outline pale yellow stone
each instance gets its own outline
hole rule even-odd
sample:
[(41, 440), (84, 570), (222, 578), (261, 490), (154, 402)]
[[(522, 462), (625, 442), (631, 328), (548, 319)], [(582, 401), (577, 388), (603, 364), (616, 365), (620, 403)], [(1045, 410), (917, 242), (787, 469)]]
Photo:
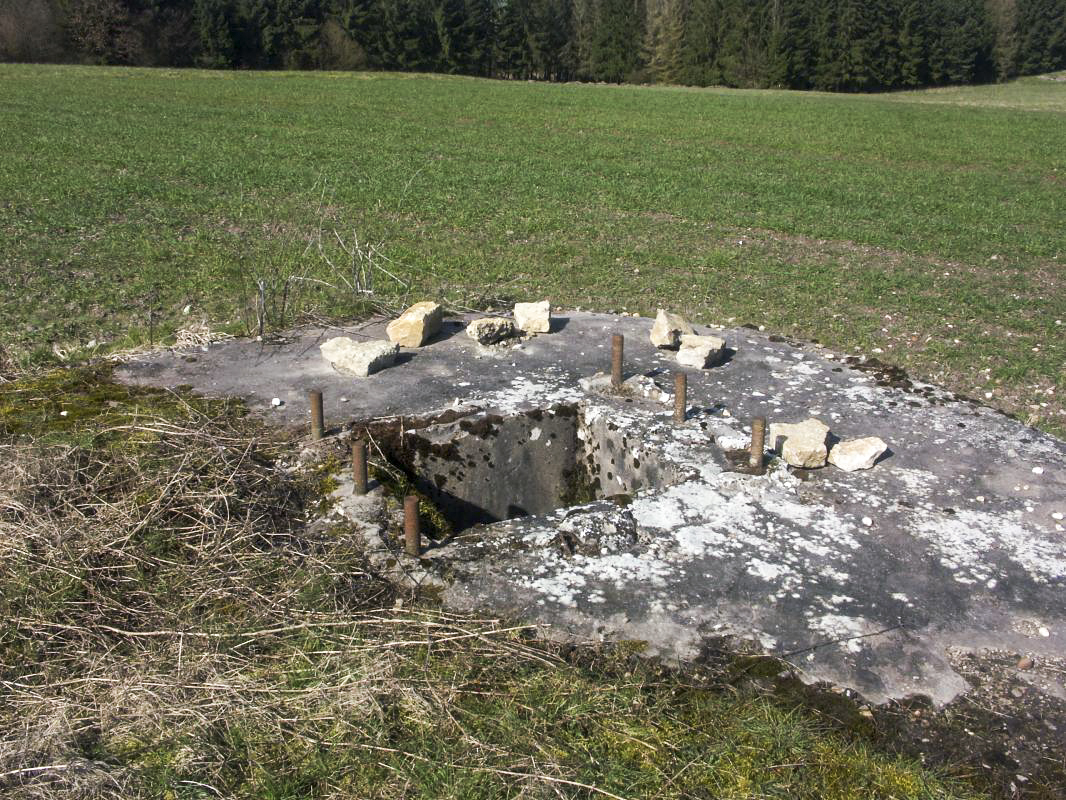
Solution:
[(833, 446), (829, 453), (828, 458), (829, 463), (847, 472), (872, 468), (879, 457), (888, 450), (888, 445), (878, 437), (867, 437), (865, 438), (842, 441)]
[(663, 309), (659, 309), (650, 334), (651, 341), (656, 347), (674, 349), (679, 347), (682, 335), (693, 335), (694, 331), (690, 324), (681, 316)]
[(810, 418), (803, 422), (794, 424), (782, 423), (774, 423), (769, 426), (769, 439), (771, 449), (780, 451), (781, 455), (785, 462), (795, 467), (811, 469), (824, 466), (827, 458), (826, 440), (830, 429), (826, 424), (816, 418)]
[(380, 340), (357, 342), (348, 337), (336, 337), (325, 342), (319, 347), (323, 356), (337, 371), (358, 377), (364, 377), (394, 364), (399, 347), (397, 344)]
[(551, 328), (551, 310), (549, 300), (538, 302), (516, 303), (514, 307), (515, 324), (518, 329), (526, 333), (549, 333)]
[(719, 337), (708, 335), (682, 334), (680, 338), (680, 347), (677, 354), (677, 361), (679, 365), (702, 369), (714, 366), (722, 361), (725, 354), (725, 340)]
[(419, 347), (440, 331), (443, 313), (442, 307), (437, 303), (430, 301), (423, 301), (413, 305), (403, 312), (401, 316), (389, 323), (386, 329), (386, 334), (390, 340), (404, 347)]
[(494, 344), (515, 335), (516, 329), (514, 322), (509, 319), (497, 317), (489, 317), (475, 320), (469, 323), (466, 329), (467, 335), (472, 339), (483, 345)]

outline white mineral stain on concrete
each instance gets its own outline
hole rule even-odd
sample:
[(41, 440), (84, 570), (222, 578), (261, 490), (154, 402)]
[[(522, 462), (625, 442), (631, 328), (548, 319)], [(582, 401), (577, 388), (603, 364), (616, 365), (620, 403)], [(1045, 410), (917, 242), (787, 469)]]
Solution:
[(751, 558), (747, 565), (747, 570), (749, 574), (756, 576), (768, 582), (774, 581), (788, 573), (789, 569), (780, 564), (769, 563), (758, 558)]
[(852, 617), (836, 614), (825, 614), (810, 621), (811, 628), (832, 640), (841, 649), (850, 653), (858, 653), (864, 648), (864, 640), (855, 637), (862, 637), (876, 632), (877, 627), (868, 620), (862, 617)]
[(995, 555), (1002, 555), (1023, 569), (1034, 580), (1046, 584), (1049, 579), (1066, 577), (1066, 555), (1061, 537), (1044, 536), (1022, 524), (1020, 512), (993, 513), (960, 508), (950, 519), (929, 509), (918, 509), (911, 530), (930, 544), (946, 568), (953, 571), (955, 581), (966, 584), (989, 581), (1002, 576), (996, 562)]
[[(638, 495), (629, 510), (639, 529), (654, 533), (639, 556), (631, 554), (562, 557), (553, 552), (545, 553), (534, 577), (519, 578), (519, 585), (546, 594), (552, 601), (569, 606), (583, 599), (582, 592), (605, 580), (624, 593), (630, 586), (654, 598), (659, 586), (667, 596), (666, 579), (684, 570), (687, 565), (705, 559), (731, 559), (745, 556), (746, 573), (768, 585), (769, 597), (782, 598), (792, 595), (813, 579), (843, 587), (851, 578), (844, 567), (861, 546), (854, 521), (831, 510), (804, 504), (790, 496), (800, 482), (784, 471), (775, 471), (761, 478), (718, 472), (712, 484), (699, 479), (687, 481), (658, 492)], [(555, 531), (545, 528), (526, 535), (530, 544), (543, 547), (551, 541)], [(833, 591), (823, 603), (829, 609), (850, 601), (852, 595)]]

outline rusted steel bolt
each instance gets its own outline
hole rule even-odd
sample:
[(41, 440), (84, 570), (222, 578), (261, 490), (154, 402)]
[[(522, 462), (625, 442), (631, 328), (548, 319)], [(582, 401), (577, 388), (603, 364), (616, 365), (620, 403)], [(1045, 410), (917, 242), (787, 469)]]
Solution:
[(616, 390), (622, 386), (623, 378), (623, 364), (624, 336), (621, 334), (612, 334), (612, 341), (611, 383)]
[(311, 425), (311, 438), (314, 440), (321, 440), (324, 436), (323, 393), (318, 390), (312, 390), (309, 395), (310, 403)]
[(675, 373), (674, 414), (674, 423), (681, 424), (685, 421), (687, 405), (687, 376), (684, 372)]
[(765, 417), (755, 417), (752, 421), (752, 433), (749, 458), (749, 464), (752, 469), (762, 469), (765, 445), (766, 421)]
[(352, 472), (354, 484), (354, 491), (356, 495), (365, 495), (368, 487), (367, 468), (367, 444), (365, 440), (361, 439), (357, 439), (352, 442)]
[(421, 553), (421, 539), (419, 513), (419, 498), (415, 495), (406, 495), (404, 503), (404, 525), (405, 551), (409, 556), (418, 557)]

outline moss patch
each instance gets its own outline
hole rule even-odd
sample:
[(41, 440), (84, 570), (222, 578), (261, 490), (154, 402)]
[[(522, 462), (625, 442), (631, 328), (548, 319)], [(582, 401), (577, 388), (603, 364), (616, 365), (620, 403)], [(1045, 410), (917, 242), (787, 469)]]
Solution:
[(446, 541), (454, 535), (454, 528), (444, 514), (426, 494), (417, 488), (416, 484), (406, 471), (395, 465), (385, 468), (370, 464), (368, 468), (368, 477), (378, 482), (383, 488), (387, 500), (402, 509), (405, 496), (414, 495), (418, 497), (422, 535), (438, 542)]
[(152, 436), (151, 431), (137, 429), (139, 425), (149, 420), (168, 419), (186, 421), (215, 418), (221, 415), (243, 415), (244, 409), (239, 401), (200, 398), (185, 390), (173, 391), (123, 385), (113, 380), (111, 364), (45, 370), (0, 385), (0, 435), (31, 437), (40, 442), (75, 444), (87, 446), (106, 441), (139, 441)]

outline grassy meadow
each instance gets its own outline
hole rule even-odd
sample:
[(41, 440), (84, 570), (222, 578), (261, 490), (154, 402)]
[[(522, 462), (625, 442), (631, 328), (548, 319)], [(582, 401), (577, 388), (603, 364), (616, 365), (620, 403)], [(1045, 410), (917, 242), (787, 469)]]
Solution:
[[(165, 340), (193, 320), (236, 334), (286, 326), (300, 319), (349, 317), (416, 298), (440, 297), (459, 309), (548, 296), (558, 306), (653, 313), (662, 304), (703, 322), (753, 324), (900, 364), (919, 377), (977, 397), (1061, 436), (1066, 429), (1064, 350), (1066, 314), (1066, 83), (1030, 78), (1012, 84), (873, 96), (496, 82), (455, 77), (392, 74), (212, 72), (0, 65), (0, 345), (16, 365)], [(376, 278), (371, 295), (351, 275), (369, 256)]]
[[(334, 454), (294, 464), (301, 443), (245, 414), (238, 403), (115, 385), (97, 355), (204, 332), (252, 334), (310, 320), (347, 319), (432, 296), (459, 310), (548, 297), (558, 306), (650, 313), (662, 304), (704, 323), (751, 324), (904, 365), (915, 375), (981, 398), (1059, 435), (1066, 431), (1063, 363), (1066, 314), (1066, 84), (1033, 78), (1002, 86), (869, 96), (495, 82), (430, 75), (212, 72), (0, 65), (0, 796), (16, 798), (538, 798), (802, 798), (836, 800), (1016, 797), (1019, 765), (997, 755), (1006, 726), (996, 714), (965, 698), (940, 715), (918, 701), (874, 709), (842, 694), (801, 687), (780, 663), (725, 654), (674, 671), (639, 658), (639, 643), (573, 648), (542, 641), (517, 622), (445, 613), (431, 598), (404, 593), (370, 573), (353, 530), (321, 519), (339, 462)], [(1050, 755), (1026, 776), (1025, 798), (1061, 797), (1066, 765)]]

